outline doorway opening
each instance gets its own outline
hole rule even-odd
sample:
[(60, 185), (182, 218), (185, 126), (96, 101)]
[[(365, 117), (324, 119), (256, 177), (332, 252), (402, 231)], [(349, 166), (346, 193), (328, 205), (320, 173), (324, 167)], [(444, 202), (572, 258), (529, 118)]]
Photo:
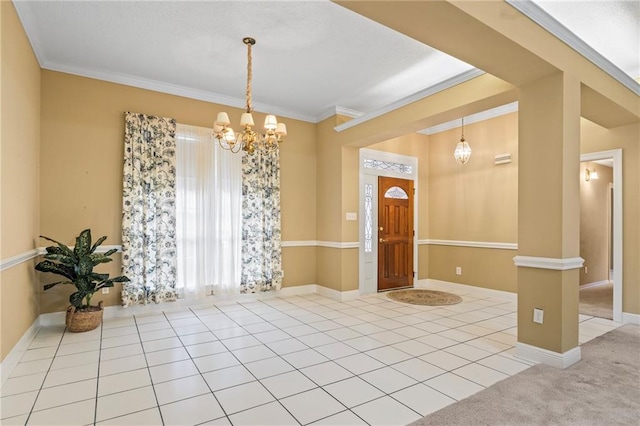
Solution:
[(409, 287), (413, 287), (414, 274), (413, 261), (413, 241), (415, 237), (413, 218), (413, 205), (414, 189), (412, 180), (379, 176), (378, 183), (378, 291), (385, 291)]
[(581, 155), (580, 193), (581, 205), (581, 230), (580, 255), (585, 261), (584, 266), (580, 273), (580, 299), (579, 314), (611, 319), (617, 322), (622, 322), (622, 173), (622, 150), (612, 150)]
[[(414, 157), (362, 148), (359, 153), (359, 215), (361, 219), (359, 225), (359, 293), (364, 295), (379, 292), (379, 283), (378, 276), (388, 273), (393, 283), (382, 284), (383, 290), (412, 286), (414, 277), (418, 277), (417, 246), (417, 237), (418, 233), (417, 218), (418, 159)], [(380, 177), (398, 179), (398, 182), (410, 182), (412, 189), (404, 189), (404, 184), (391, 186), (382, 193), (383, 199), (386, 192), (396, 186), (412, 197), (412, 203), (402, 220), (411, 222), (412, 230), (409, 241), (405, 242), (402, 250), (399, 243), (392, 247), (380, 241), (380, 237), (384, 240), (391, 236), (385, 234), (386, 226), (380, 232), (379, 207), (381, 203), (379, 197), (381, 187), (379, 183)], [(384, 258), (385, 249), (395, 263), (396, 255), (402, 254), (403, 258), (410, 260), (406, 263), (398, 262), (394, 265), (388, 264), (387, 272), (380, 273), (380, 263)], [(400, 198), (391, 198), (402, 196), (400, 192), (393, 190), (389, 194), (391, 203), (401, 204), (407, 202)], [(400, 237), (394, 234), (393, 238)]]

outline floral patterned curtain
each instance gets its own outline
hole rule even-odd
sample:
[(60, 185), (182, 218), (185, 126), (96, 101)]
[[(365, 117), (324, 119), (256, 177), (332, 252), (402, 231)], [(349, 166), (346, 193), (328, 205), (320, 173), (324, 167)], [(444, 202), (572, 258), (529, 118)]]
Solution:
[(123, 178), (122, 265), (123, 272), (131, 281), (122, 286), (122, 304), (126, 306), (153, 302), (157, 303), (176, 299), (175, 283), (176, 279), (176, 207), (175, 203), (176, 191), (176, 144), (175, 137), (176, 123), (174, 119), (127, 112), (125, 118), (124, 174)]
[(242, 162), (242, 209), (243, 213), (242, 236), (242, 267), (240, 293), (246, 293), (261, 292), (280, 289), (282, 282), (281, 245), (280, 184), (280, 164), (278, 148), (270, 150), (260, 147), (252, 154), (244, 154)]

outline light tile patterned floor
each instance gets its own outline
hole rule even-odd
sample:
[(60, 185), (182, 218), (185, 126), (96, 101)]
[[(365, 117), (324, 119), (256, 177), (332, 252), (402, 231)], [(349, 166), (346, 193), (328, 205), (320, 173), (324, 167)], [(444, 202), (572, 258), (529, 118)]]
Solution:
[[(461, 304), (444, 307), (412, 306), (391, 301), (383, 293), (340, 303), (316, 294), (283, 298), (269, 297), (175, 310), (168, 304), (163, 312), (106, 320), (101, 327), (88, 333), (65, 333), (63, 327), (42, 328), (1, 390), (2, 425), (90, 425), (186, 425), (309, 425), (407, 424), (528, 368), (530, 364), (512, 356), (516, 338), (516, 303), (472, 291), (453, 291), (464, 297)], [(580, 344), (619, 326), (614, 322), (580, 315)]]

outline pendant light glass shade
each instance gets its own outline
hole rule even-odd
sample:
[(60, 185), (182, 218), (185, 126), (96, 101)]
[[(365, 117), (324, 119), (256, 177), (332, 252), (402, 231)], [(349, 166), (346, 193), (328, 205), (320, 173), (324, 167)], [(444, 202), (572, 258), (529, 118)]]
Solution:
[(472, 151), (469, 144), (466, 141), (464, 137), (464, 118), (462, 118), (462, 133), (461, 137), (460, 142), (457, 143), (454, 153), (454, 157), (456, 161), (460, 164), (465, 164), (469, 161)]

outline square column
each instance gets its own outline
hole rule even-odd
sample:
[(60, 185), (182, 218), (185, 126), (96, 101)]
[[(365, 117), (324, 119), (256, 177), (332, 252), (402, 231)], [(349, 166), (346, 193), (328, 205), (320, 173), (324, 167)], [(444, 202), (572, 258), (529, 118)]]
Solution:
[[(580, 80), (561, 72), (520, 87), (519, 115), (518, 254), (514, 259), (518, 272), (518, 342), (516, 346), (516, 356), (564, 368), (580, 360), (580, 349), (578, 345), (578, 328), (579, 270), (584, 262), (580, 257), (580, 236), (579, 168), (580, 162)], [(534, 309), (543, 310), (542, 324), (534, 322)]]

